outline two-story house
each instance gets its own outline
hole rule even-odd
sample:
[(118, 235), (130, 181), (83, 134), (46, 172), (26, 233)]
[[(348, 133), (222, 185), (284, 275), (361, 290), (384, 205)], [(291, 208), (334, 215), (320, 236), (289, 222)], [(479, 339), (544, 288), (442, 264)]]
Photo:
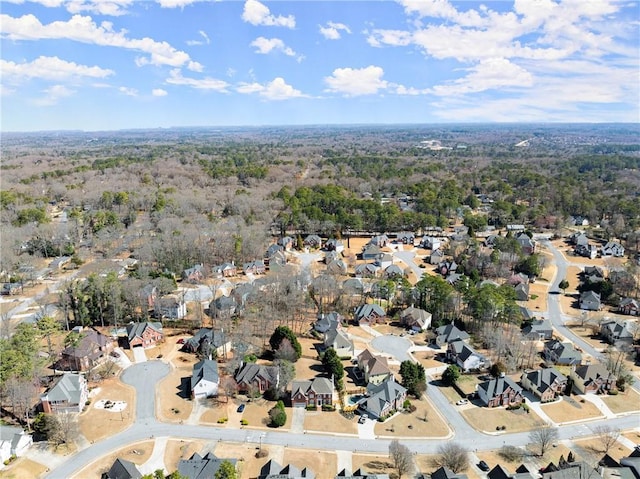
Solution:
[(402, 408), (407, 392), (405, 388), (395, 381), (394, 377), (390, 376), (388, 379), (379, 384), (369, 384), (367, 387), (367, 397), (361, 402), (359, 407), (367, 413), (370, 418), (374, 419), (383, 418)]
[(65, 373), (57, 379), (55, 383), (40, 397), (41, 408), (44, 413), (59, 413), (72, 412), (77, 413), (81, 412), (88, 398), (88, 389), (87, 382), (82, 374), (70, 373)]
[(477, 389), (478, 398), (486, 407), (510, 406), (520, 404), (524, 401), (521, 387), (507, 376), (494, 378), (490, 380), (480, 383)]
[(293, 407), (321, 407), (324, 405), (333, 405), (336, 401), (336, 392), (332, 380), (327, 378), (316, 377), (312, 380), (297, 380), (292, 382), (291, 389), (291, 402)]
[(554, 368), (543, 368), (529, 371), (526, 371), (522, 374), (520, 382), (523, 388), (533, 393), (543, 403), (555, 400), (559, 396), (565, 393), (567, 387), (568, 379)]
[(612, 374), (601, 364), (595, 364), (576, 366), (570, 371), (570, 378), (573, 382), (573, 388), (580, 394), (594, 393), (603, 394), (615, 388), (616, 377)]
[(363, 352), (358, 355), (357, 360), (358, 369), (363, 373), (366, 384), (380, 384), (389, 378), (392, 374), (387, 361), (385, 357), (373, 355), (367, 348)]
[(384, 322), (386, 318), (386, 313), (384, 309), (380, 306), (376, 304), (364, 304), (356, 308), (354, 312), (354, 319), (360, 324), (364, 324), (368, 325), (375, 324), (380, 322)]
[(216, 396), (218, 395), (219, 379), (218, 365), (215, 360), (203, 359), (194, 365), (190, 385), (192, 398), (198, 399)]
[(600, 326), (600, 334), (608, 343), (617, 347), (633, 345), (633, 334), (629, 329), (626, 322), (613, 320), (604, 321)]
[(148, 348), (153, 347), (159, 342), (164, 341), (164, 336), (161, 323), (157, 322), (144, 322), (140, 323), (129, 323), (126, 328), (128, 344), (129, 348), (138, 347)]
[(486, 368), (488, 365), (488, 361), (484, 356), (477, 352), (469, 345), (460, 339), (448, 343), (446, 355), (447, 360), (454, 363), (464, 372)]
[(274, 366), (261, 365), (253, 363), (247, 363), (242, 365), (236, 373), (234, 378), (237, 384), (239, 393), (249, 393), (256, 392), (262, 394), (270, 389), (277, 389), (279, 385), (279, 371), (278, 367)]
[(582, 360), (582, 355), (580, 351), (577, 351), (571, 342), (562, 342), (558, 340), (551, 340), (544, 343), (543, 356), (545, 360), (554, 364), (569, 365), (580, 364)]
[(61, 353), (61, 358), (56, 364), (56, 369), (80, 371), (87, 371), (99, 364), (114, 350), (114, 342), (107, 336), (92, 328), (81, 330), (78, 338), (66, 347)]

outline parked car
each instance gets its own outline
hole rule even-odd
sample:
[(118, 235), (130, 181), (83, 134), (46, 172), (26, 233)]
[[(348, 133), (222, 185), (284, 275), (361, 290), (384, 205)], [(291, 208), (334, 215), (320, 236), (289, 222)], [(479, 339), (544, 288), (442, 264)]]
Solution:
[(469, 401), (466, 399), (462, 399), (458, 401), (457, 400), (456, 405), (458, 405), (459, 406), (468, 404)]
[(242, 413), (243, 412), (245, 408), (245, 404), (243, 403), (238, 406), (237, 411), (238, 413)]
[(364, 414), (359, 418), (358, 422), (361, 424), (363, 424), (367, 421), (365, 420), (369, 417), (365, 414)]
[(479, 468), (483, 471), (487, 472), (491, 469), (490, 468), (486, 462), (482, 460), (478, 463), (478, 468)]
[(184, 344), (185, 340), (184, 338), (179, 338), (181, 339), (178, 339), (176, 343), (179, 344)]

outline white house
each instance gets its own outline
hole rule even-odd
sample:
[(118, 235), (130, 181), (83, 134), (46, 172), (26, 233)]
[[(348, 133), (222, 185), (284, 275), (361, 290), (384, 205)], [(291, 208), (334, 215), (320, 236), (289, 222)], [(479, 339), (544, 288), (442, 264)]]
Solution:
[(614, 241), (609, 241), (601, 248), (601, 253), (603, 257), (611, 257), (609, 256), (618, 257), (623, 257), (625, 250), (623, 246), (619, 243)]
[(219, 379), (218, 366), (216, 361), (207, 359), (204, 359), (193, 366), (193, 373), (191, 379), (191, 394), (194, 399), (216, 396), (218, 393)]
[(23, 455), (33, 442), (32, 436), (26, 433), (22, 428), (3, 425), (0, 429), (0, 467), (2, 467), (2, 463), (7, 460), (13, 455), (19, 457)]

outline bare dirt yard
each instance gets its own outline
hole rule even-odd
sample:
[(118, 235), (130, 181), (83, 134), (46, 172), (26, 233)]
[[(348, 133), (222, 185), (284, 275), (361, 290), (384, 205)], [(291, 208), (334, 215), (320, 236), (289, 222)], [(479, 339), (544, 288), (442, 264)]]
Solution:
[(5, 479), (13, 479), (36, 478), (40, 477), (49, 470), (46, 466), (23, 457), (21, 457), (5, 468), (0, 471), (0, 478)]
[(409, 413), (402, 412), (395, 415), (390, 419), (382, 423), (375, 423), (375, 435), (389, 437), (428, 437), (432, 438), (443, 437), (447, 437), (450, 432), (448, 427), (429, 399), (415, 400), (411, 399), (411, 404), (416, 407), (416, 411)]
[(506, 432), (510, 433), (515, 432), (528, 431), (544, 423), (533, 411), (526, 413), (523, 409), (519, 409), (510, 411), (502, 408), (475, 407), (461, 411), (462, 415), (472, 427), (480, 431), (495, 432), (498, 426), (506, 426)]
[(177, 470), (178, 462), (183, 459), (189, 459), (195, 452), (202, 454), (205, 445), (205, 441), (199, 440), (167, 440), (164, 457), (165, 470), (170, 471)]
[(124, 459), (132, 462), (137, 465), (145, 463), (151, 456), (154, 447), (155, 441), (146, 441), (132, 444), (131, 444), (107, 456), (102, 457), (80, 471), (70, 479), (79, 479), (100, 478), (103, 473), (108, 471), (116, 458)]
[(618, 395), (614, 395), (602, 396), (602, 399), (612, 412), (617, 414), (640, 410), (640, 394), (632, 388), (627, 387), (625, 392), (619, 392)]
[(190, 394), (188, 382), (191, 377), (193, 369), (193, 365), (197, 362), (196, 356), (191, 354), (178, 353), (172, 362), (173, 367), (170, 372), (157, 386), (157, 396), (158, 400), (157, 413), (159, 417), (162, 421), (175, 422), (183, 421), (188, 418), (192, 411), (193, 403), (190, 398)]
[[(111, 378), (103, 381), (100, 384), (98, 393), (91, 397), (91, 402), (79, 416), (79, 423), (80, 431), (88, 441), (92, 442), (100, 440), (118, 433), (126, 429), (133, 423), (135, 412), (135, 391), (133, 387), (124, 384), (117, 378)], [(121, 411), (117, 411), (106, 408), (96, 408), (95, 405), (99, 400), (122, 401), (126, 402), (126, 407)]]
[(588, 401), (582, 402), (577, 398), (562, 397), (562, 400), (556, 402), (540, 405), (544, 412), (555, 422), (560, 423), (564, 423), (601, 417), (603, 415), (594, 404)]

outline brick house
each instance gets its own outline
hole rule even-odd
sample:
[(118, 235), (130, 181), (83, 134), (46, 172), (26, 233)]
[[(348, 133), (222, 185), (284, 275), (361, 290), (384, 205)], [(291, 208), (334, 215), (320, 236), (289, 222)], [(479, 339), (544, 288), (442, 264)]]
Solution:
[(524, 389), (530, 391), (543, 402), (547, 402), (552, 401), (565, 392), (568, 382), (568, 378), (559, 372), (554, 368), (544, 368), (525, 372), (522, 374), (520, 383)]
[(153, 347), (159, 342), (164, 341), (164, 336), (161, 323), (157, 322), (145, 322), (141, 323), (131, 323), (126, 327), (127, 335), (127, 340), (129, 348), (138, 347), (148, 348)]
[(301, 380), (292, 382), (291, 391), (291, 402), (293, 407), (320, 407), (324, 405), (333, 405), (336, 401), (336, 393), (335, 388), (331, 379), (317, 377), (312, 380)]
[(478, 397), (486, 407), (491, 407), (507, 406), (520, 404), (525, 401), (522, 392), (522, 388), (507, 376), (504, 377), (494, 378), (488, 381), (483, 382), (479, 384), (477, 389)]

